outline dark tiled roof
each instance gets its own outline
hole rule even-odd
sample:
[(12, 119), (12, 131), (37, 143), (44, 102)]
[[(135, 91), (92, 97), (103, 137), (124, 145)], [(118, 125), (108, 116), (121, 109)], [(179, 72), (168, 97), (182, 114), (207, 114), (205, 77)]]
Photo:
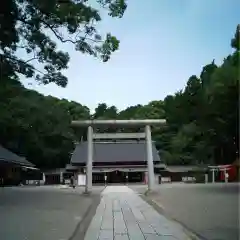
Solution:
[[(94, 142), (93, 147), (93, 162), (104, 162), (109, 163), (109, 162), (113, 163), (126, 162), (146, 162), (146, 146), (145, 142), (141, 141), (139, 142), (107, 142), (103, 143), (99, 142)], [(71, 162), (72, 164), (87, 163), (87, 142), (83, 142), (78, 144), (75, 149), (72, 155)], [(153, 162), (161, 162), (156, 148), (154, 143), (152, 144), (153, 154)]]
[(30, 166), (30, 167), (34, 166), (33, 164), (28, 161), (24, 158), (19, 156), (12, 152), (4, 148), (0, 145), (0, 163), (3, 162), (8, 162), (18, 164), (25, 166)]

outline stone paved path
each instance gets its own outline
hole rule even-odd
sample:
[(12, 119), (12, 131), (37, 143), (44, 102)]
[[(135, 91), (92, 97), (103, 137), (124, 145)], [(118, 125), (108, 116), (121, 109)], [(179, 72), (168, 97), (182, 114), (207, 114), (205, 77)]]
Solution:
[(132, 190), (126, 186), (109, 186), (103, 191), (103, 195), (94, 217), (91, 222), (85, 237), (85, 240), (157, 240), (188, 240), (190, 239), (183, 230), (181, 226), (176, 223), (169, 220), (165, 217), (161, 215)]

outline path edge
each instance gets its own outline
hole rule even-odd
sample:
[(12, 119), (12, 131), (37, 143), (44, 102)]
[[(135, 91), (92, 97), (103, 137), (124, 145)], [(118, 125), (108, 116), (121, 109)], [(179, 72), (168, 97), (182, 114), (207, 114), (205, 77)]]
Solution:
[(176, 219), (173, 218), (169, 216), (166, 212), (156, 201), (151, 198), (151, 194), (138, 194), (141, 198), (154, 208), (158, 213), (164, 216), (169, 220), (175, 222), (181, 226), (183, 230), (187, 235), (190, 239), (188, 240), (207, 240), (198, 234), (194, 232), (186, 226), (181, 222)]
[(100, 203), (103, 189), (99, 194), (89, 195), (83, 194), (83, 196), (90, 197), (92, 197), (92, 202), (88, 207), (86, 211), (81, 220), (80, 220), (71, 236), (67, 239), (70, 240), (77, 240), (81, 239), (83, 240), (90, 224), (93, 217), (95, 216), (97, 208)]

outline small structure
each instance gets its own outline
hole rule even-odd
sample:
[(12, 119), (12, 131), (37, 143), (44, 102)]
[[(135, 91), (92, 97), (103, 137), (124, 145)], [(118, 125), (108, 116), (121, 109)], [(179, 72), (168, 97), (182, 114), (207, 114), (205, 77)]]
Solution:
[(21, 157), (12, 152), (5, 148), (0, 145), (0, 185), (15, 185), (20, 183), (23, 179), (24, 172), (28, 170), (32, 170), (36, 169), (33, 164), (28, 161), (23, 157)]
[[(154, 119), (150, 120), (149, 119), (145, 120), (96, 120), (74, 121), (72, 122), (72, 126), (84, 127), (88, 127), (87, 142), (87, 160), (85, 192), (90, 192), (92, 185), (92, 179), (93, 157), (94, 151), (93, 144), (94, 140), (104, 140), (109, 139), (107, 140), (120, 139), (144, 139), (146, 146), (146, 156), (148, 171), (148, 190), (150, 191), (153, 189), (155, 180), (154, 176), (153, 153), (152, 148), (151, 127), (149, 126), (156, 125), (160, 125), (166, 122), (164, 119)], [(95, 128), (100, 128), (104, 126), (107, 127), (113, 126), (120, 127), (124, 127), (125, 130), (128, 127), (144, 127), (146, 131), (138, 133), (94, 133)], [(114, 161), (114, 159), (111, 160)]]
[(165, 169), (161, 171), (161, 176), (164, 178), (170, 178), (171, 180), (171, 182), (181, 182), (179, 181), (187, 182), (191, 182), (200, 181), (199, 177), (201, 177), (203, 183), (204, 181), (204, 176), (207, 171), (207, 169), (205, 166), (193, 165), (167, 165)]
[[(146, 144), (145, 141), (126, 141), (122, 142), (93, 142), (93, 159), (92, 182), (101, 184), (104, 183), (110, 184), (113, 183), (146, 183), (148, 178), (147, 175)], [(77, 145), (72, 155), (71, 161), (71, 165), (76, 168), (73, 170), (77, 171), (79, 183), (81, 185), (85, 185), (86, 174), (86, 169), (88, 154), (88, 142), (82, 142)], [(157, 181), (159, 172), (166, 166), (161, 162), (156, 148), (154, 143), (152, 143), (152, 149), (155, 181)]]
[(233, 164), (221, 165), (213, 166), (209, 166), (209, 172), (210, 170), (212, 177), (211, 175), (212, 182), (219, 181), (226, 181), (224, 182), (232, 181), (236, 181), (238, 180), (238, 176), (239, 162), (236, 160)]

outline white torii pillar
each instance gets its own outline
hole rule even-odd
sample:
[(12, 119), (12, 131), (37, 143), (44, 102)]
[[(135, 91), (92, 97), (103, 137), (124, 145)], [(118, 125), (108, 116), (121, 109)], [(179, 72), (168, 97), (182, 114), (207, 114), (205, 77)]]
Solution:
[(215, 181), (215, 169), (213, 167), (212, 172), (212, 183), (216, 182)]
[(153, 160), (152, 145), (151, 130), (150, 125), (146, 125), (145, 127), (146, 141), (146, 151), (147, 155), (148, 173), (148, 191), (152, 191), (154, 189), (154, 185), (155, 181), (154, 180), (154, 171)]
[(88, 144), (87, 151), (88, 151), (87, 158), (87, 165), (86, 178), (85, 193), (90, 193), (92, 189), (92, 171), (93, 153), (93, 130), (92, 126), (88, 126), (87, 139)]

